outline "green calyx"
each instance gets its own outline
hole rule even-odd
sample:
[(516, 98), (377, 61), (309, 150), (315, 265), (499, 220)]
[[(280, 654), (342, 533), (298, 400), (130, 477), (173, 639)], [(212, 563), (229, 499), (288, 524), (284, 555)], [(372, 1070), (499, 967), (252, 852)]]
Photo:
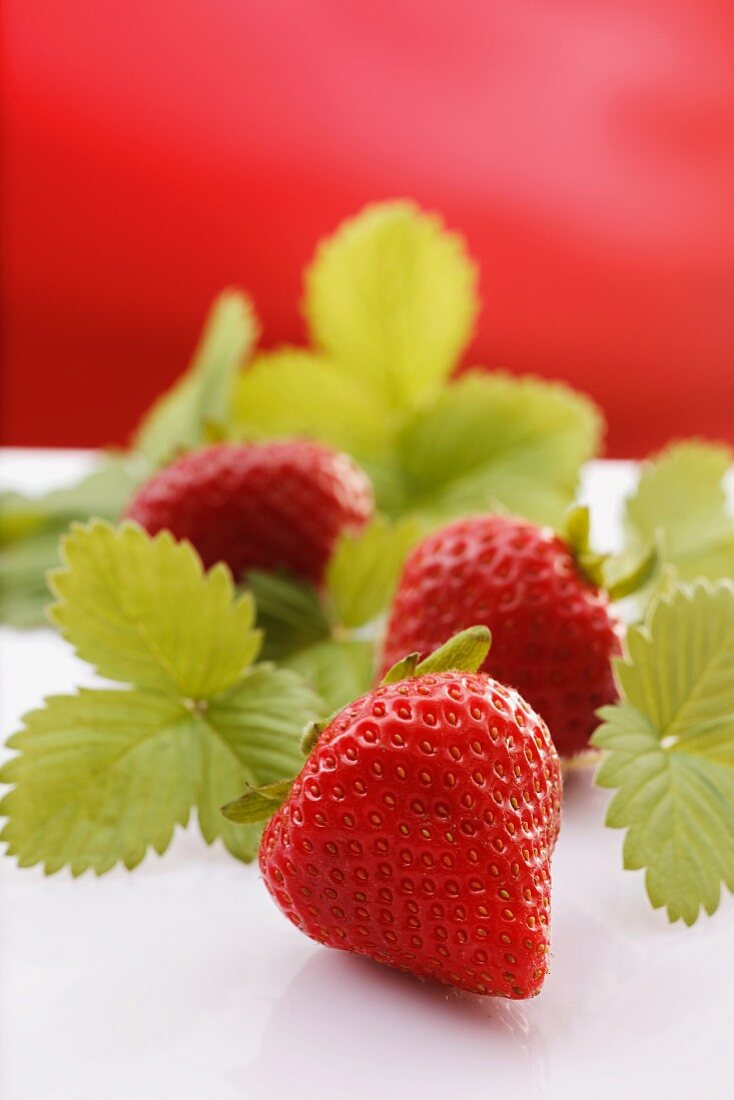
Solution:
[(656, 532), (636, 553), (600, 554), (590, 548), (590, 515), (588, 507), (577, 504), (567, 512), (563, 533), (564, 538), (575, 559), (579, 571), (588, 582), (606, 590), (612, 600), (622, 599), (635, 593), (650, 581), (657, 570), (661, 558), (660, 549), (660, 537)]
[(224, 805), (221, 809), (222, 814), (230, 821), (237, 824), (255, 824), (263, 822), (270, 818), (277, 809), (286, 801), (294, 782), (294, 778), (289, 778), (265, 786), (249, 788), (247, 792), (239, 798)]
[(385, 684), (389, 684), (412, 677), (416, 675), (416, 670), (420, 662), (420, 654), (416, 652), (408, 655), (393, 665), (385, 675), (380, 683)]
[(590, 550), (590, 513), (588, 507), (581, 505), (574, 505), (567, 513), (563, 533), (564, 538), (575, 559), (579, 569), (587, 580), (598, 586), (603, 586), (603, 570), (604, 556)]
[(455, 635), (421, 662), (418, 653), (411, 654), (402, 659), (393, 666), (383, 678), (382, 684), (388, 684), (410, 678), (450, 671), (478, 672), (491, 647), (491, 633), (485, 625), (475, 625)]

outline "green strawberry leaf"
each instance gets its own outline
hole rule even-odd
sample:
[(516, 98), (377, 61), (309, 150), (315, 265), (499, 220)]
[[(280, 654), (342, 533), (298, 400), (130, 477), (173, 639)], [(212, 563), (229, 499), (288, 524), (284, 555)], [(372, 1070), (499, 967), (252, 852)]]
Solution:
[(222, 812), (227, 819), (238, 824), (251, 824), (266, 821), (286, 800), (293, 785), (294, 779), (286, 779), (266, 786), (250, 788), (243, 796), (226, 804), (222, 808)]
[(723, 479), (733, 460), (732, 453), (725, 446), (696, 441), (687, 441), (670, 446), (655, 459), (644, 464), (638, 487), (626, 504), (626, 526), (630, 548), (639, 550), (658, 533), (664, 562), (674, 566), (678, 577), (684, 581), (703, 576), (712, 580), (734, 576), (734, 516), (728, 511)]
[(241, 794), (244, 787), (271, 784), (299, 772), (303, 762), (300, 746), (303, 727), (323, 710), (323, 705), (301, 678), (287, 670), (260, 664), (246, 673), (238, 685), (199, 710), (200, 729), (207, 732), (207, 754), (202, 756), (199, 792), (196, 805), (199, 827), (207, 844), (219, 837), (232, 854), (246, 861), (255, 857), (261, 829), (255, 827), (244, 829), (223, 817), (221, 807)]
[(254, 570), (247, 575), (247, 584), (255, 599), (257, 607), (257, 623), (264, 633), (262, 658), (266, 660), (277, 660), (329, 637), (332, 629), (316, 590), (307, 583), (281, 573), (270, 573)]
[(732, 583), (700, 580), (691, 586), (681, 585), (653, 603), (645, 626), (629, 628), (625, 658), (615, 664), (624, 701), (599, 711), (604, 722), (593, 735), (593, 744), (608, 752), (596, 775), (597, 785), (617, 789), (608, 809), (607, 825), (625, 829), (624, 864), (627, 869), (645, 869), (646, 888), (653, 907), (666, 907), (670, 920), (694, 924), (701, 907), (711, 915), (719, 905), (721, 883), (734, 891), (734, 590)]
[(305, 312), (313, 339), (349, 377), (356, 379), (390, 410), (410, 409), (439, 391), (472, 335), (478, 311), (477, 273), (461, 238), (447, 231), (437, 216), (424, 213), (409, 202), (399, 201), (370, 206), (342, 225), (332, 237), (322, 242), (306, 275)]
[(193, 741), (193, 716), (174, 698), (133, 691), (81, 691), (78, 695), (49, 697), (43, 708), (26, 714), (23, 729), (9, 738), (8, 746), (20, 752), (0, 769), (0, 781), (16, 786), (0, 802), (0, 812), (9, 819), (0, 835), (22, 867), (42, 862), (49, 874), (68, 864), (75, 876), (90, 867), (101, 874), (122, 859), (130, 869), (140, 862), (149, 846), (161, 854), (170, 843), (175, 825), (185, 825), (196, 794), (196, 757)]
[(42, 863), (49, 874), (68, 864), (75, 876), (89, 869), (101, 874), (120, 862), (133, 869), (151, 847), (160, 854), (168, 847), (176, 825), (186, 825), (191, 808), (196, 808), (201, 831), (208, 844), (218, 837), (236, 857), (248, 860), (255, 855), (259, 830), (234, 828), (218, 811), (223, 802), (235, 798), (246, 784), (268, 783), (301, 767), (300, 741), (303, 720), (314, 713), (314, 698), (292, 674), (260, 666), (247, 673), (236, 687), (210, 704), (189, 705), (180, 699), (148, 690), (82, 690), (76, 695), (50, 697), (43, 708), (27, 714), (23, 729), (7, 742), (18, 753), (0, 769), (0, 782), (15, 785), (0, 803), (0, 814), (9, 818), (0, 836), (21, 867)]
[(200, 341), (188, 370), (174, 387), (156, 401), (137, 430), (133, 444), (155, 466), (166, 464), (178, 451), (191, 449), (207, 442), (209, 426), (229, 420), (236, 380), (240, 368), (257, 342), (259, 328), (251, 303), (245, 294), (238, 290), (230, 289), (220, 294), (210, 311)]
[(234, 394), (232, 417), (233, 428), (244, 438), (253, 439), (281, 436), (310, 438), (362, 458), (381, 453), (389, 443), (391, 422), (383, 403), (358, 379), (352, 377), (324, 356), (302, 349), (285, 348), (259, 355), (248, 368), (239, 374)]
[(327, 568), (326, 584), (336, 621), (343, 626), (351, 629), (364, 626), (379, 616), (388, 606), (392, 598), (404, 560), (420, 534), (420, 526), (413, 520), (407, 519), (393, 524), (378, 518), (361, 534), (341, 536)]
[(233, 601), (234, 586), (229, 571), (221, 564), (204, 574), (199, 556), (188, 542), (177, 543), (167, 531), (152, 538), (131, 522), (116, 528), (97, 520), (88, 526), (76, 525), (61, 544), (64, 567), (50, 575), (50, 586), (58, 601), (50, 608), (50, 617), (82, 658), (89, 661), (103, 677), (194, 699), (211, 698), (232, 685), (257, 656), (261, 642), (259, 631), (253, 630), (254, 602), (248, 593)]
[(341, 708), (370, 690), (374, 676), (374, 645), (367, 641), (332, 638), (298, 651), (282, 659), (281, 664), (297, 672), (323, 701), (323, 707), (319, 717), (323, 717)]
[(559, 527), (576, 491), (580, 466), (598, 450), (602, 423), (597, 408), (586, 398), (557, 383), (472, 371), (445, 389), (432, 405), (423, 409), (407, 422), (397, 442), (403, 489), (399, 510), (418, 511), (439, 520), (448, 516), (489, 509), (505, 511)]
[(74, 520), (86, 520), (91, 515), (115, 521), (119, 518), (134, 490), (147, 472), (147, 464), (141, 460), (110, 457), (97, 469), (76, 484), (38, 497), (30, 497), (17, 493), (0, 493), (0, 620), (13, 626), (26, 627), (45, 625), (44, 610), (49, 598), (45, 577), (46, 571), (58, 564), (58, 538)]
[(448, 671), (456, 671), (477, 672), (481, 667), (489, 652), (491, 644), (491, 633), (485, 625), (475, 625), (456, 634), (417, 665), (415, 675), (420, 676)]

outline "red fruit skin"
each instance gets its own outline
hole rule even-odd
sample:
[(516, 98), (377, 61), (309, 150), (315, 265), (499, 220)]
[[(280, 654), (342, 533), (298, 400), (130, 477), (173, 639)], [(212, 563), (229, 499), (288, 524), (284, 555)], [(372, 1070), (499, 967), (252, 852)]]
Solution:
[(178, 539), (192, 542), (207, 569), (220, 560), (228, 565), (236, 578), (252, 567), (271, 571), (282, 567), (313, 583), (320, 583), (339, 534), (358, 531), (370, 520), (374, 509), (372, 488), (365, 474), (346, 456), (309, 441), (295, 440), (243, 445), (220, 444), (191, 452), (154, 475), (133, 497), (125, 516), (136, 521), (152, 535), (166, 528)]
[(459, 631), (473, 625), (486, 625), (492, 632), (492, 646), (482, 668), (503, 683), (514, 685), (546, 722), (560, 755), (568, 758), (587, 748), (590, 736), (598, 724), (596, 709), (618, 698), (610, 660), (621, 651), (618, 623), (606, 593), (585, 580), (566, 544), (550, 530), (519, 519), (495, 515), (485, 515), (458, 520), (432, 534), (415, 547), (404, 566), (388, 622), (382, 660), (383, 671), (409, 652), (427, 655)]
[(537, 995), (546, 976), (549, 941), (550, 859), (559, 828), (561, 789), (560, 762), (545, 724), (516, 692), (484, 675), (448, 672), (382, 686), (340, 711), (322, 733), (285, 803), (267, 823), (260, 846), (260, 866), (267, 888), (285, 915), (308, 936), (326, 945), (367, 956), (383, 964), (475, 993), (521, 999)]

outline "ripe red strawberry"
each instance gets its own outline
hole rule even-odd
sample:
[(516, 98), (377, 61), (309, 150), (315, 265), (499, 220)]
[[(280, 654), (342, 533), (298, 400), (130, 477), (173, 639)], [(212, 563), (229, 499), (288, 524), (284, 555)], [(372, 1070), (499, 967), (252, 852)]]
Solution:
[(166, 528), (179, 540), (187, 539), (195, 546), (206, 568), (219, 561), (226, 561), (236, 578), (251, 568), (273, 570), (282, 567), (307, 580), (319, 584), (339, 534), (362, 529), (373, 513), (372, 489), (366, 475), (346, 456), (309, 441), (297, 440), (242, 445), (220, 444), (191, 452), (154, 475), (136, 494), (125, 513), (152, 534)]
[(457, 521), (431, 534), (413, 550), (406, 563), (395, 596), (384, 644), (383, 667), (389, 668), (402, 653), (428, 654), (458, 630), (476, 623), (487, 624), (494, 640), (482, 670), (517, 688), (545, 720), (561, 756), (572, 756), (585, 748), (598, 723), (594, 711), (617, 698), (610, 659), (620, 652), (618, 625), (606, 592), (589, 582), (580, 571), (568, 546), (552, 531), (515, 518), (496, 515), (482, 515)]
[(518, 694), (482, 673), (442, 671), (383, 685), (338, 712), (323, 731), (285, 801), (266, 826), (260, 848), (260, 865), (266, 886), (286, 916), (310, 937), (329, 946), (355, 952), (418, 976), (479, 993), (520, 999), (538, 994), (546, 974), (549, 933), (550, 859), (559, 827), (561, 785), (559, 761), (546, 726)]

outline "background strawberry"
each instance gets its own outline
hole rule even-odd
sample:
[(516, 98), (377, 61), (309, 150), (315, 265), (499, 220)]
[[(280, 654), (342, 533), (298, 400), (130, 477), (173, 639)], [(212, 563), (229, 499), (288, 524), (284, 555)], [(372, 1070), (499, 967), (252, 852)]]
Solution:
[(132, 499), (125, 516), (136, 521), (151, 534), (167, 528), (178, 540), (187, 539), (195, 546), (206, 568), (219, 561), (225, 561), (237, 578), (251, 568), (274, 570), (282, 567), (311, 582), (319, 583), (339, 534), (361, 529), (373, 514), (372, 488), (365, 474), (345, 455), (308, 441), (296, 440), (242, 445), (220, 444), (191, 452), (154, 475)]
[(268, 822), (260, 847), (260, 865), (267, 887), (284, 913), (306, 934), (324, 944), (368, 956), (387, 965), (478, 993), (523, 998), (537, 994), (546, 975), (549, 934), (550, 858), (559, 827), (561, 783), (558, 758), (545, 724), (513, 689), (506, 688), (484, 674), (444, 670), (383, 685), (340, 711), (323, 731), (283, 805)]
[(407, 560), (394, 599), (384, 645), (383, 668), (388, 668), (406, 652), (429, 653), (460, 629), (476, 623), (487, 624), (494, 640), (483, 669), (504, 683), (515, 686), (546, 721), (557, 748), (564, 757), (583, 751), (598, 723), (594, 712), (617, 697), (610, 660), (620, 652), (618, 625), (606, 592), (584, 578), (569, 547), (552, 531), (518, 519), (497, 515), (481, 515), (457, 521), (431, 534), (416, 547)]

